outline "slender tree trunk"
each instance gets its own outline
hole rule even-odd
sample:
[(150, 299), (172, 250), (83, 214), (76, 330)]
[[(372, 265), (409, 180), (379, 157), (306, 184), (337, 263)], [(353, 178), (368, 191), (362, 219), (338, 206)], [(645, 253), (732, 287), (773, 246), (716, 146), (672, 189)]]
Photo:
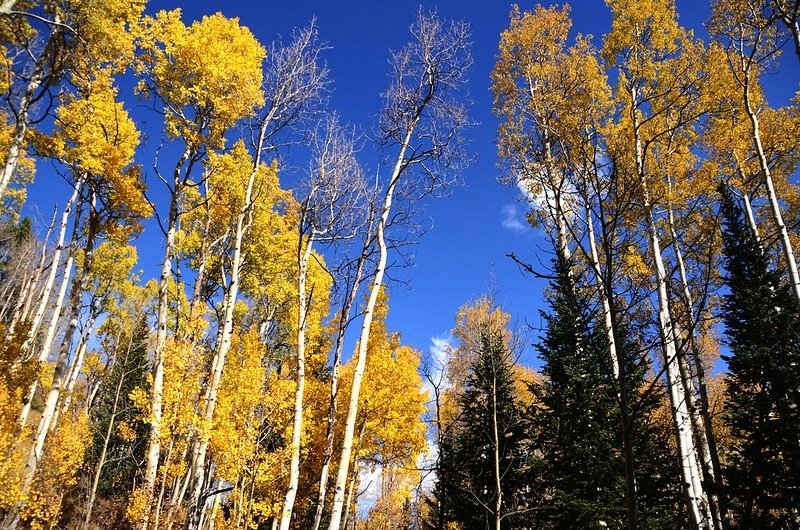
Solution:
[[(80, 272), (73, 280), (70, 295), (70, 304), (71, 312), (69, 322), (58, 353), (52, 383), (47, 394), (43, 411), (30, 448), (28, 454), (26, 465), (22, 473), (20, 489), (21, 493), (26, 496), (29, 492), (44, 452), (44, 445), (57, 414), (57, 407), (59, 399), (65, 387), (70, 367), (69, 362), (69, 352), (74, 332), (77, 327), (80, 314), (81, 302), (81, 297), (88, 287), (89, 273), (92, 265), (95, 239), (97, 232), (97, 221), (93, 219), (94, 215), (94, 206), (92, 203), (86, 243), (84, 250), (84, 262)], [(16, 528), (21, 513), (25, 506), (25, 501), (21, 501), (9, 510), (5, 521), (2, 526), (3, 530), (12, 530)]]
[[(82, 203), (79, 202), (78, 207), (73, 223), (73, 232), (64, 268), (58, 295), (54, 305), (47, 330), (36, 361), (41, 364), (45, 362), (49, 356), (55, 335), (62, 316), (63, 305), (74, 264), (74, 258), (77, 248), (80, 227), (81, 209)], [(22, 433), (27, 423), (33, 401), (39, 382), (38, 378), (31, 383), (18, 418), (18, 432)], [(32, 346), (31, 335), (28, 340), (23, 344), (23, 348)], [(57, 270), (58, 264), (54, 257), (52, 267)]]
[(588, 239), (590, 250), (589, 256), (591, 265), (595, 276), (596, 286), (600, 297), (603, 310), (603, 323), (609, 345), (609, 353), (613, 376), (615, 381), (620, 381), (620, 361), (618, 357), (616, 341), (614, 334), (610, 303), (609, 298), (603, 277), (600, 264), (599, 255), (596, 242), (592, 212), (587, 200), (585, 211)]
[(685, 263), (677, 235), (672, 207), (668, 205), (668, 223), (673, 250), (677, 261), (686, 311), (688, 344), (693, 353), (699, 398), (698, 403), (686, 354), (685, 347), (678, 350), (678, 361), (685, 387), (688, 405), (699, 450), (701, 466), (703, 471), (704, 487), (708, 497), (715, 526), (721, 528), (726, 526), (726, 519), (723, 512), (721, 494), (721, 476), (714, 435), (711, 425), (704, 371), (700, 354), (695, 338), (695, 328), (698, 322), (694, 315), (694, 303), (689, 286)]
[[(61, 218), (58, 239), (53, 254), (50, 269), (35, 313), (31, 322), (31, 326), (28, 332), (28, 337), (23, 345), (23, 351), (27, 351), (31, 347), (32, 343), (41, 324), (48, 305), (64, 246), (68, 222), (74, 204), (78, 197), (83, 183), (83, 179), (79, 179), (75, 186), (72, 194), (70, 198), (67, 202)], [(68, 276), (68, 271), (64, 274)]]
[(416, 121), (409, 126), (396, 161), (387, 189), (380, 219), (377, 226), (376, 232), (379, 249), (379, 259), (370, 289), (367, 305), (365, 309), (359, 341), (356, 366), (354, 370), (342, 449), (335, 487), (329, 530), (339, 530), (344, 506), (345, 490), (351, 456), (362, 379), (366, 363), (367, 351), (375, 307), (382, 284), (386, 266), (388, 253), (384, 231), (388, 221), (395, 189), (404, 168), (405, 154), (410, 142)]
[(212, 365), (212, 372), (205, 395), (203, 420), (204, 424), (196, 449), (192, 476), (195, 484), (191, 499), (187, 525), (188, 530), (197, 530), (204, 506), (199, 503), (205, 478), (205, 463), (219, 387), (226, 358), (231, 346), (233, 327), (234, 308), (237, 300), (240, 281), (241, 266), (243, 261), (242, 249), (243, 239), (250, 227), (248, 219), (254, 207), (253, 198), (254, 187), (260, 161), (260, 147), (256, 154), (245, 192), (244, 202), (237, 216), (233, 255), (231, 262), (230, 282), (224, 300), (224, 308), (223, 323)]
[[(29, 310), (34, 298), (38, 291), (39, 281), (44, 270), (47, 254), (47, 247), (57, 216), (57, 207), (56, 207), (42, 243), (39, 261), (33, 273), (27, 282), (25, 288), (21, 290), (20, 295), (21, 306), (19, 312), (15, 311), (7, 336), (10, 337), (16, 324), (21, 321), (25, 321), (30, 320)], [(47, 289), (43, 289), (42, 293), (40, 293), (40, 305), (46, 306), (50, 293)], [(35, 332), (34, 323), (37, 329), (40, 322), (32, 322), (28, 332), (28, 336)], [(53, 269), (57, 268), (57, 262), (56, 260)], [(64, 224), (64, 231), (66, 231), (66, 221)]]
[(294, 414), (291, 444), (291, 453), (289, 482), (279, 526), (280, 530), (289, 530), (293, 508), (299, 484), (300, 449), (303, 425), (303, 403), (305, 380), (305, 358), (306, 324), (308, 308), (311, 302), (306, 295), (307, 268), (311, 256), (314, 238), (313, 228), (302, 250), (304, 237), (300, 233), (298, 253), (298, 310), (296, 355), (297, 365), (297, 383), (295, 395)]
[(13, 10), (17, 0), (3, 0), (0, 3), (0, 15), (4, 15), (8, 14)]
[(343, 305), (340, 314), (332, 369), (329, 411), (326, 430), (326, 443), (319, 483), (318, 497), (312, 530), (318, 530), (321, 523), (325, 501), (331, 460), (333, 455), (334, 445), (335, 424), (338, 404), (339, 374), (344, 343), (344, 337), (353, 305), (354, 305), (366, 260), (369, 242), (365, 240), (363, 249), (358, 261), (352, 287), (347, 299)]
[(781, 9), (781, 19), (790, 31), (792, 38), (797, 58), (800, 60), (800, 25), (798, 24), (798, 20), (796, 16), (792, 17), (785, 10)]
[[(636, 167), (644, 199), (645, 221), (649, 232), (650, 248), (655, 270), (657, 289), (659, 329), (663, 350), (667, 383), (675, 429), (686, 503), (692, 525), (699, 530), (709, 528), (712, 521), (708, 508), (708, 503), (703, 490), (699, 474), (697, 456), (694, 444), (694, 437), (681, 375), (678, 364), (676, 344), (678, 336), (674, 320), (670, 311), (667, 284), (668, 279), (665, 270), (657, 227), (654, 219), (644, 164), (644, 157), (641, 139), (639, 134), (640, 128), (638, 111), (633, 105), (630, 110), (633, 125), (636, 163)], [(637, 101), (636, 88), (630, 88), (632, 103)]]
[[(164, 352), (167, 338), (168, 294), (169, 281), (171, 276), (177, 226), (180, 217), (179, 202), (182, 184), (191, 172), (194, 154), (192, 148), (187, 147), (176, 164), (173, 176), (173, 188), (170, 200), (164, 257), (159, 280), (158, 289), (157, 321), (156, 342), (152, 369), (153, 379), (150, 399), (151, 417), (146, 458), (143, 488), (147, 499), (147, 506), (137, 526), (141, 530), (147, 530), (150, 516), (150, 504), (154, 494), (161, 448), (161, 429), (164, 375)], [(181, 174), (188, 161), (188, 165), (185, 176)]]
[[(36, 97), (36, 93), (40, 88), (44, 78), (43, 65), (46, 57), (42, 56), (37, 62), (23, 94), (18, 104), (16, 115), (16, 122), (13, 135), (10, 143), (6, 150), (6, 157), (4, 163), (0, 169), (0, 199), (4, 198), (8, 187), (17, 168), (30, 122), (30, 111)], [(0, 4), (0, 15), (6, 5), (16, 3), (9, 0), (5, 0), (5, 5)], [(45, 50), (51, 48), (55, 32), (45, 46)]]
[(91, 309), (89, 317), (80, 336), (76, 349), (76, 353), (72, 363), (68, 374), (63, 397), (61, 405), (58, 408), (56, 417), (69, 409), (76, 384), (81, 372), (84, 363), (89, 341), (95, 321), (100, 312), (100, 303), (96, 300)]
[(674, 425), (676, 431), (678, 450), (683, 481), (684, 494), (693, 527), (699, 529), (709, 528), (710, 518), (706, 515), (705, 504), (706, 504), (697, 467), (697, 455), (695, 450), (692, 425), (687, 404), (687, 399), (677, 358), (676, 342), (677, 338), (667, 300), (666, 276), (661, 255), (660, 244), (654, 223), (651, 216), (648, 221), (650, 233), (652, 254), (655, 262), (658, 287), (659, 318), (661, 338), (663, 345), (665, 369)]
[(748, 193), (742, 193), (743, 202), (746, 215), (748, 222), (753, 233), (760, 246), (761, 243), (761, 239), (756, 220), (753, 211), (749, 195)]
[[(354, 453), (353, 464), (353, 472), (349, 484), (347, 498), (344, 509), (344, 518), (341, 526), (342, 530), (347, 528), (348, 520), (355, 510), (353, 508), (354, 499), (357, 504), (357, 501), (355, 491), (360, 472), (360, 462), (358, 458), (358, 446), (363, 436), (366, 424), (365, 419), (361, 424), (359, 431), (358, 440)], [(355, 527), (355, 521), (353, 526)]]
[(752, 139), (759, 163), (760, 169), (767, 189), (769, 202), (771, 207), (773, 219), (778, 230), (789, 275), (797, 302), (800, 304), (800, 277), (790, 237), (782, 216), (778, 199), (761, 139), (759, 118), (752, 105), (750, 90), (750, 80), (752, 73), (751, 67), (747, 67), (744, 72), (744, 100), (747, 113), (751, 123), (752, 131)]
[(494, 510), (495, 530), (501, 530), (502, 508), (503, 495), (502, 490), (502, 478), (500, 466), (500, 439), (497, 418), (497, 405), (496, 401), (497, 397), (496, 390), (496, 370), (493, 366), (492, 395), (492, 417), (493, 439), (494, 474), (496, 493), (496, 498)]

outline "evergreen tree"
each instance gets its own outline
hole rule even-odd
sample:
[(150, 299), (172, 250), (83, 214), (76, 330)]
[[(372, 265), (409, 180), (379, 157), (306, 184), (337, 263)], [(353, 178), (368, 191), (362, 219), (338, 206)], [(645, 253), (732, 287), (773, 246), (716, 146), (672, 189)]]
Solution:
[[(534, 472), (548, 488), (542, 507), (535, 518), (537, 525), (549, 528), (626, 528), (626, 484), (623, 425), (618, 383), (612, 375), (607, 337), (591, 309), (589, 299), (578, 290), (569, 260), (555, 260), (555, 278), (551, 285), (550, 314), (541, 312), (546, 324), (545, 335), (537, 348), (543, 361), (544, 382), (531, 387), (538, 399), (531, 420), (534, 430), (540, 432), (539, 451), (542, 459)], [(678, 499), (669, 486), (669, 473), (663, 470), (668, 459), (663, 454), (666, 444), (659, 445), (650, 417), (657, 404), (653, 394), (642, 391), (647, 366), (636, 343), (621, 326), (617, 326), (618, 352), (623, 353), (620, 372), (629, 397), (625, 426), (630, 432), (629, 441), (632, 445), (638, 497), (636, 509), (640, 528), (664, 528), (671, 524), (670, 509)]]
[(93, 437), (92, 443), (87, 450), (86, 465), (88, 470), (86, 477), (92, 479), (97, 471), (98, 462), (102, 460), (96, 495), (100, 498), (117, 498), (121, 501), (127, 498), (136, 483), (141, 480), (138, 471), (144, 456), (144, 447), (147, 435), (147, 426), (140, 412), (134, 405), (130, 396), (134, 389), (148, 387), (147, 378), (148, 363), (147, 352), (148, 327), (146, 318), (142, 317), (131, 329), (124, 329), (109, 336), (104, 346), (113, 350), (116, 358), (108, 374), (101, 384), (91, 410)]
[[(441, 447), (440, 462), (434, 496), (436, 500), (426, 522), (429, 528), (447, 528), (450, 522), (459, 523), (464, 530), (494, 528), (499, 515), (502, 528), (518, 528), (516, 514), (522, 510), (524, 500), (521, 494), (524, 490), (521, 468), (523, 432), (520, 407), (514, 395), (514, 384), (508, 352), (499, 333), (487, 332), (480, 336), (480, 349), (470, 371), (465, 389), (459, 398), (462, 413), (454, 426), (445, 433)], [(498, 513), (498, 497), (502, 500)], [(500, 488), (498, 492), (498, 471)]]
[(731, 511), (736, 515), (738, 528), (797, 528), (800, 524), (797, 513), (800, 500), (800, 419), (797, 412), (800, 401), (800, 320), (791, 288), (782, 279), (781, 271), (771, 268), (770, 259), (745, 220), (743, 211), (735, 202), (729, 189), (723, 187), (721, 209), (723, 220), (723, 245), (728, 293), (724, 296), (723, 319), (730, 354), (722, 357), (728, 362), (727, 403), (724, 419), (731, 430), (733, 440), (726, 472), (730, 496)]

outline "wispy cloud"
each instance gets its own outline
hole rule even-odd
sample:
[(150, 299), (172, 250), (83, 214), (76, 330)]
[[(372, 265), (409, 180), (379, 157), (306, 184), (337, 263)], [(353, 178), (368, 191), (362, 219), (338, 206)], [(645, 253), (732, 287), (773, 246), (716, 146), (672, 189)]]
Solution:
[(447, 333), (439, 336), (435, 336), (431, 338), (431, 344), (429, 348), (429, 351), (434, 361), (439, 365), (443, 365), (446, 360), (448, 351), (453, 348), (454, 344), (453, 343), (454, 339), (451, 334)]
[(446, 385), (444, 378), (444, 369), (447, 358), (447, 352), (454, 346), (452, 334), (447, 333), (432, 337), (430, 342), (428, 360), (425, 367), (425, 375), (423, 375), (423, 385), (424, 389), (428, 394), (429, 398), (433, 399), (433, 384), (442, 387)]
[(502, 206), (501, 213), (501, 218), (500, 220), (502, 228), (517, 232), (523, 232), (528, 230), (529, 226), (525, 220), (520, 208), (516, 205), (512, 204), (507, 204)]

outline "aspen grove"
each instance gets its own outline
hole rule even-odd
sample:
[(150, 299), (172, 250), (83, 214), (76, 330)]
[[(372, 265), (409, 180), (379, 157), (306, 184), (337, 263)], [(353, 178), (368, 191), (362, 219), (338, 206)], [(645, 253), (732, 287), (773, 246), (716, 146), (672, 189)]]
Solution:
[[(611, 27), (594, 36), (572, 30), (580, 5), (503, 5), (503, 28), (487, 44), (483, 27), (420, 6), (400, 44), (379, 31), (370, 44), (388, 57), (371, 123), (348, 123), (336, 105), (336, 71), (326, 60), (338, 47), (317, 18), (267, 43), (259, 41), (258, 22), (214, 12), (196, 17), (143, 0), (0, 0), (0, 497), (0, 529), (504, 530), (577, 528), (731, 530), (800, 528), (800, 283), (795, 249), (800, 243), (800, 69), (800, 2), (793, 0), (709, 0), (702, 31), (682, 26), (675, 0), (604, 0)], [(504, 219), (517, 236), (512, 247), (486, 260), (494, 278), (445, 317), (450, 332), (429, 351), (405, 337), (443, 305), (416, 302), (415, 320), (393, 320), (393, 301), (413, 295), (414, 253), (438, 230), (432, 216), (463, 184), (518, 193), (527, 210), (522, 220)], [(493, 262), (509, 263), (521, 282), (540, 287), (525, 316), (507, 312)], [(475, 157), (495, 163), (495, 181), (473, 181)], [(482, 231), (469, 226), (448, 238), (472, 249)], [(463, 281), (458, 257), (448, 257), (436, 273)], [(495, 152), (475, 152), (471, 143), (484, 130)], [(478, 46), (491, 46), (492, 65), (483, 71)], [(796, 94), (775, 105), (775, 83)], [(449, 296), (443, 282), (433, 296)]]

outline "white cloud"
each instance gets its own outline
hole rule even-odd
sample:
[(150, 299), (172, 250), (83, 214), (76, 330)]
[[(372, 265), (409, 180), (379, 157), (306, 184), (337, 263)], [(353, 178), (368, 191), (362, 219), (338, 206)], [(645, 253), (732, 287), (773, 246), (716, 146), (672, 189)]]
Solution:
[(447, 352), (454, 347), (453, 343), (454, 339), (450, 333), (447, 333), (443, 335), (432, 337), (429, 349), (431, 356), (438, 366), (442, 366), (445, 362), (447, 358)]
[(502, 205), (501, 214), (501, 218), (500, 222), (502, 227), (509, 230), (517, 232), (523, 232), (529, 229), (529, 226), (525, 220), (517, 205), (510, 204)]
[(369, 511), (375, 504), (379, 498), (381, 493), (380, 489), (381, 483), (382, 468), (379, 465), (374, 468), (360, 469), (358, 486), (359, 486), (357, 501), (357, 511), (361, 517), (366, 517)]
[(454, 338), (448, 333), (432, 337), (429, 348), (428, 360), (424, 369), (426, 373), (422, 376), (424, 389), (428, 394), (429, 399), (433, 399), (434, 394), (434, 390), (432, 382), (438, 385), (442, 388), (446, 386), (444, 379), (444, 369), (447, 358), (447, 352), (454, 347)]

